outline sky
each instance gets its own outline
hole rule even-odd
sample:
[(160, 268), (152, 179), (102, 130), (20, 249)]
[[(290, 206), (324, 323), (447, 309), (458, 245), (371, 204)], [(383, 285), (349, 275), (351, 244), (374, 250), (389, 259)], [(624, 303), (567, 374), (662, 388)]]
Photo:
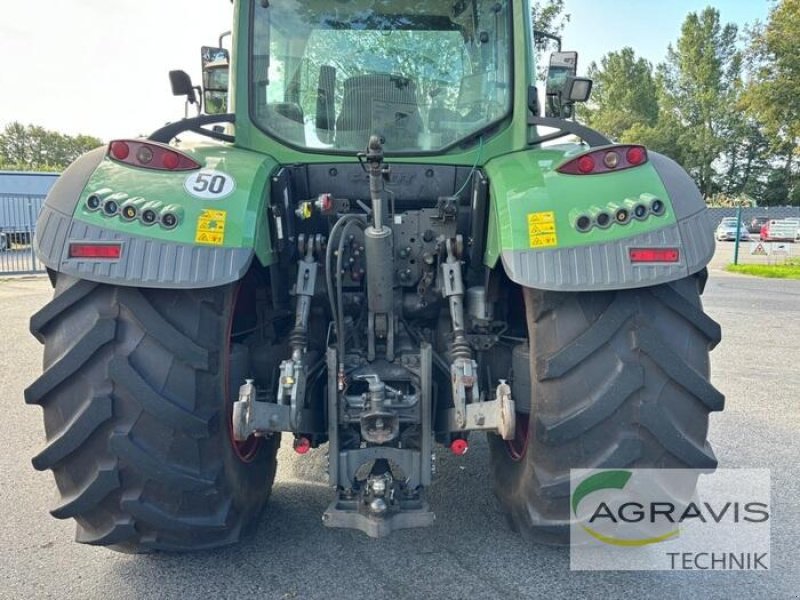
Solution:
[[(83, 133), (107, 140), (150, 133), (164, 123), (183, 117), (183, 100), (170, 95), (168, 70), (185, 69), (197, 84), (200, 79), (200, 45), (215, 45), (220, 33), (231, 28), (232, 8), (228, 0), (0, 0), (0, 54), (3, 58), (0, 79), (0, 128), (13, 121), (42, 126), (72, 135)], [(564, 32), (564, 49), (579, 51), (579, 72), (608, 52), (628, 46), (655, 64), (663, 60), (669, 43), (677, 41), (685, 15), (711, 4), (720, 10), (723, 21), (742, 25), (766, 19), (770, 5), (767, 0), (565, 0), (571, 19)]]
[(735, 23), (742, 33), (744, 26), (759, 20), (766, 23), (771, 3), (767, 0), (606, 0), (566, 0), (566, 12), (571, 16), (563, 34), (563, 50), (577, 50), (579, 54), (579, 71), (585, 72), (592, 60), (599, 63), (604, 54), (629, 46), (633, 48), (638, 56), (642, 56), (655, 65), (665, 60), (668, 44), (675, 46), (680, 33), (682, 23), (690, 12), (698, 13), (710, 5), (718, 9), (723, 23)]

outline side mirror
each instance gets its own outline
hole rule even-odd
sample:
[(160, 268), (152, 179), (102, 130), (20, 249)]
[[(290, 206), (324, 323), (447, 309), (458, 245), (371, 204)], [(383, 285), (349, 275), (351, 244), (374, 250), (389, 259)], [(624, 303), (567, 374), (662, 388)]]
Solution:
[(567, 52), (552, 52), (547, 75), (546, 96), (561, 96), (563, 97), (568, 77), (575, 77), (577, 73), (577, 67), (578, 53), (574, 51)]
[(566, 99), (570, 102), (587, 102), (591, 94), (593, 84), (593, 80), (588, 78), (570, 77), (569, 76), (565, 90)]
[(229, 74), (230, 66), (229, 53), (227, 49), (216, 47), (202, 47), (201, 52), (203, 80), (203, 95), (206, 114), (222, 114), (228, 112)]
[(579, 102), (586, 102), (590, 98), (593, 80), (576, 76), (578, 55), (576, 51), (554, 52), (551, 56), (547, 77), (546, 98), (547, 96), (546, 117), (569, 118), (574, 115), (574, 103)]
[(174, 70), (169, 72), (169, 77), (173, 95), (176, 96), (186, 96), (189, 103), (194, 104), (198, 101), (195, 93), (195, 89), (188, 74), (184, 71), (180, 70)]

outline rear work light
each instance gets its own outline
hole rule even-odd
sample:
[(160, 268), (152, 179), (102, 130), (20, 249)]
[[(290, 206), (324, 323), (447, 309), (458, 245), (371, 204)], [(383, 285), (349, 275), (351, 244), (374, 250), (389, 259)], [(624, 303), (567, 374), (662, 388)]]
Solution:
[(633, 145), (619, 145), (591, 151), (568, 161), (556, 169), (560, 173), (574, 175), (589, 175), (615, 172), (639, 166), (648, 161), (647, 151), (643, 146)]
[(680, 253), (678, 248), (631, 248), (629, 251), (629, 256), (632, 263), (677, 263), (680, 259)]
[(176, 151), (170, 147), (156, 143), (133, 140), (116, 140), (109, 144), (107, 155), (113, 160), (136, 167), (166, 171), (186, 171), (200, 169), (201, 165), (189, 156)]
[(121, 244), (71, 243), (69, 246), (69, 257), (74, 258), (93, 259), (118, 260), (121, 256), (122, 251)]

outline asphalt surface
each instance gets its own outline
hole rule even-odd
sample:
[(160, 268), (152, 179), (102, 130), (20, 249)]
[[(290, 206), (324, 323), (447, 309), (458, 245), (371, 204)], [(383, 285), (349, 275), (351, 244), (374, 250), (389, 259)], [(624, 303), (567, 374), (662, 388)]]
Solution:
[(0, 385), (5, 397), (0, 430), (0, 598), (356, 598), (667, 598), (800, 598), (800, 489), (797, 463), (800, 446), (800, 366), (800, 281), (779, 281), (728, 275), (715, 267), (725, 261), (720, 254), (713, 264), (705, 298), (706, 310), (723, 325), (724, 340), (712, 355), (713, 381), (727, 396), (726, 411), (712, 417), (710, 437), (722, 467), (771, 468), (773, 505), (771, 572), (570, 572), (567, 549), (528, 545), (510, 531), (496, 506), (488, 481), (488, 448), (476, 435), (468, 455), (461, 460), (439, 452), (439, 472), (428, 497), (438, 519), (432, 528), (399, 532), (377, 541), (355, 532), (323, 528), (320, 518), (332, 496), (325, 484), (323, 448), (299, 458), (285, 446), (279, 455), (280, 469), (271, 500), (256, 536), (233, 548), (199, 554), (130, 556), (73, 543), (73, 523), (52, 518), (47, 511), (57, 503), (52, 474), (35, 472), (29, 459), (41, 449), (44, 440), (40, 409), (23, 404), (23, 389), (40, 373), (41, 348), (28, 332), (28, 317), (51, 297), (46, 278), (0, 280)]

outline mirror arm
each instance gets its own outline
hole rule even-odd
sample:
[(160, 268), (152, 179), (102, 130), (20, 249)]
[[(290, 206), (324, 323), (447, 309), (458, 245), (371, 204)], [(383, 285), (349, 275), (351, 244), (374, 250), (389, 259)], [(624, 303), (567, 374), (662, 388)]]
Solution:
[(196, 86), (192, 89), (194, 89), (196, 93), (196, 99), (198, 116), (202, 114), (203, 104), (203, 91), (201, 86)]
[(611, 145), (613, 142), (598, 132), (576, 122), (550, 117), (544, 117), (528, 116), (528, 126), (543, 126), (561, 130), (561, 131), (543, 136), (528, 142), (531, 144), (537, 144), (570, 134), (574, 134), (582, 139), (591, 147), (597, 147)]
[(541, 108), (540, 106), (537, 86), (531, 85), (528, 89), (528, 107), (534, 116), (540, 116), (541, 112)]
[(534, 30), (534, 39), (539, 38), (543, 38), (552, 40), (557, 42), (558, 53), (562, 51), (562, 41), (561, 37), (541, 30)]
[(190, 118), (168, 124), (152, 133), (148, 138), (149, 140), (167, 144), (178, 135), (186, 131), (190, 131), (222, 141), (233, 143), (236, 140), (234, 136), (213, 131), (201, 128), (202, 126), (217, 123), (235, 123), (236, 119), (235, 114), (230, 113), (228, 114), (199, 116), (194, 118)]

